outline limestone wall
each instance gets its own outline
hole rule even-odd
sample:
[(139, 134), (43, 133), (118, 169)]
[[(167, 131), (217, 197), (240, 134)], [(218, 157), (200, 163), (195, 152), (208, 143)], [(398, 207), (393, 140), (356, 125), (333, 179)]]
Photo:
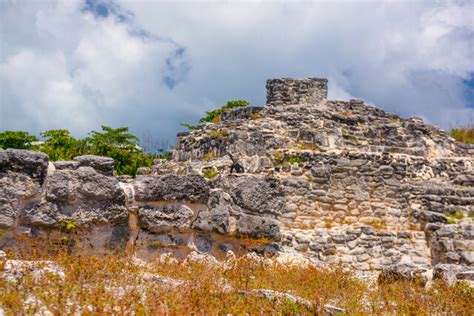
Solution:
[(327, 98), (327, 79), (319, 78), (310, 78), (301, 80), (297, 80), (289, 78), (282, 78), (280, 79), (274, 79), (268, 80), (266, 84), (267, 94), (267, 104), (276, 106), (281, 105), (310, 104), (317, 104)]

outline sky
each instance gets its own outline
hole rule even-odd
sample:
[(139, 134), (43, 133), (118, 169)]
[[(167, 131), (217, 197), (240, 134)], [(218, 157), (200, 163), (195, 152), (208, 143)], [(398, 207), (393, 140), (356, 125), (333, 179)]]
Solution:
[(367, 102), (404, 117), (417, 116), (444, 129), (474, 123), (474, 1), (175, 1), (43, 0), (31, 1), (1, 0), (0, 5), (0, 130), (25, 130), (35, 134), (45, 130), (67, 128), (77, 137), (85, 137), (90, 130), (99, 130), (101, 125), (116, 127), (128, 126), (135, 135), (155, 138), (165, 145), (174, 145), (176, 132), (185, 130), (179, 122), (195, 123), (205, 112), (224, 104), (229, 100), (247, 99), (251, 105), (265, 105), (265, 83), (268, 78), (291, 77), (295, 78), (324, 77), (329, 79), (329, 99), (363, 98)]

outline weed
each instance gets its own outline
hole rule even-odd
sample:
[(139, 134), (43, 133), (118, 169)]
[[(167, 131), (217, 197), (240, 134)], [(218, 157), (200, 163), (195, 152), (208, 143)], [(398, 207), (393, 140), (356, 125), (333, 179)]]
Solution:
[(210, 137), (217, 138), (224, 138), (228, 136), (229, 134), (230, 133), (226, 130), (211, 130), (207, 132)]
[(257, 120), (263, 118), (263, 116), (258, 112), (253, 112), (255, 113), (251, 113), (250, 116), (252, 120)]
[(455, 213), (450, 213), (446, 211), (444, 214), (447, 218), (448, 222), (448, 224), (455, 224), (460, 220), (464, 218), (464, 213), (463, 213), (459, 211), (453, 212)]
[(185, 123), (180, 123), (180, 125), (189, 129), (189, 130), (193, 130), (197, 129), (197, 126), (192, 125)]
[(306, 161), (305, 160), (303, 157), (296, 155), (290, 155), (286, 157), (285, 156), (285, 161), (292, 165), (292, 164), (296, 163), (300, 164)]
[(216, 177), (219, 173), (213, 168), (208, 168), (210, 169), (206, 169), (203, 173), (203, 176), (208, 179), (212, 179)]
[(273, 158), (274, 162), (278, 163), (276, 164), (281, 164), (284, 160), (285, 156), (284, 152), (280, 151), (278, 151), (273, 154)]
[(203, 160), (208, 161), (215, 159), (217, 156), (217, 154), (213, 151), (209, 151), (211, 152), (207, 152), (203, 157)]

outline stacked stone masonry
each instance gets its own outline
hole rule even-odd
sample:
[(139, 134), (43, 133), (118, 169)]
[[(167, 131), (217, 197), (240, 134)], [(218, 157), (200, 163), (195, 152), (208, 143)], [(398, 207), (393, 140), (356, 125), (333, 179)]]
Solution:
[[(327, 100), (327, 79), (274, 79), (267, 82), (268, 106), (239, 108), (222, 114), (220, 122), (202, 124), (195, 130), (178, 134), (177, 143), (169, 160), (155, 160), (153, 168), (143, 168), (136, 178), (113, 176), (113, 162), (110, 158), (91, 156), (76, 157), (74, 161), (50, 162), (45, 154), (16, 150), (0, 150), (0, 224), (4, 232), (1, 238), (4, 247), (17, 245), (20, 236), (41, 239), (71, 237), (74, 246), (91, 245), (94, 249), (132, 247), (139, 257), (151, 258), (167, 252), (181, 258), (191, 251), (205, 252), (220, 257), (231, 251), (238, 255), (250, 251), (284, 260), (302, 260), (324, 265), (339, 264), (346, 268), (369, 274), (396, 269), (428, 273), (451, 280), (474, 278), (474, 146), (456, 142), (443, 131), (416, 118), (403, 119), (357, 99), (346, 101)], [(229, 153), (243, 165), (245, 173), (230, 173), (232, 162)], [(75, 224), (76, 231), (72, 234), (64, 231), (65, 223)], [(211, 179), (203, 177), (210, 174), (217, 175)]]

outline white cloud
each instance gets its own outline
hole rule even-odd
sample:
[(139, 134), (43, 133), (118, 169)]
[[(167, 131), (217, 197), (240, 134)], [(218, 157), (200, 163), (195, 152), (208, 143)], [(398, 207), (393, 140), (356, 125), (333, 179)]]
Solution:
[[(1, 110), (0, 129), (19, 129), (35, 131), (65, 127), (80, 135), (103, 124), (130, 126), (138, 133), (148, 129), (160, 137), (172, 139), (181, 121), (193, 122), (204, 111), (231, 99), (247, 99), (257, 105), (265, 102), (264, 80), (274, 77), (298, 77), (315, 76), (328, 77), (330, 81), (330, 96), (336, 98), (361, 97), (390, 111), (406, 116), (417, 115), (444, 127), (473, 120), (474, 108), (468, 108), (463, 80), (470, 79), (474, 72), (473, 50), (474, 30), (472, 2), (314, 2), (283, 3), (258, 1), (250, 2), (158, 2), (146, 1), (92, 2), (86, 11), (84, 1), (17, 2), (9, 1), (0, 3), (2, 50), (0, 58)], [(104, 10), (102, 16), (94, 15), (92, 11)]]

